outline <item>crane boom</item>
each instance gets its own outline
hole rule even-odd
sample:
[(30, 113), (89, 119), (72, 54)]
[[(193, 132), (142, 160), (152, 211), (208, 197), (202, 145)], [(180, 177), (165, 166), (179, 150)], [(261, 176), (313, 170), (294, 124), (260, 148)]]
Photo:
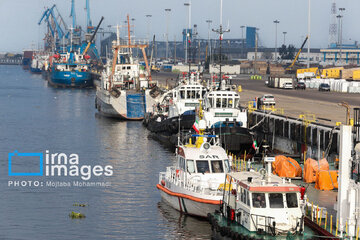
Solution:
[(89, 41), (87, 46), (82, 54), (85, 55), (89, 48), (99, 28), (101, 24), (104, 19), (103, 15), (102, 17), (94, 32), (91, 37), (90, 41)]
[(292, 63), (291, 64), (286, 70), (291, 70), (295, 64), (300, 54), (308, 39), (308, 37), (307, 35), (301, 47), (295, 57)]

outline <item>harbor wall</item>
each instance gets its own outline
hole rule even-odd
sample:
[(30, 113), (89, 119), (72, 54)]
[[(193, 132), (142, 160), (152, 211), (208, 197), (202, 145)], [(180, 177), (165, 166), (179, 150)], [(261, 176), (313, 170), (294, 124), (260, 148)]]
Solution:
[(335, 160), (339, 153), (339, 128), (316, 123), (305, 122), (301, 119), (297, 119), (281, 115), (269, 114), (269, 112), (258, 111), (254, 111), (248, 114), (248, 120), (249, 128), (252, 128), (255, 132), (257, 142), (260, 143), (265, 139), (274, 150), (290, 154), (300, 155), (303, 160), (305, 151), (306, 153), (306, 158), (310, 157), (316, 159), (324, 157), (331, 161)]

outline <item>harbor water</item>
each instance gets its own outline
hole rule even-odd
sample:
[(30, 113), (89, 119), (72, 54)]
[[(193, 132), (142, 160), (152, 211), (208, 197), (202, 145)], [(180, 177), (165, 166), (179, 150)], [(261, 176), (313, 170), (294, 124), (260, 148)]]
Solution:
[[(182, 215), (162, 202), (156, 186), (159, 171), (163, 171), (175, 161), (173, 152), (151, 138), (141, 122), (124, 122), (99, 116), (94, 108), (95, 91), (91, 89), (72, 89), (52, 88), (38, 75), (32, 75), (18, 66), (0, 66), (0, 157), (0, 239), (14, 240), (25, 239), (174, 239), (211, 239), (211, 228), (208, 222)], [(55, 183), (71, 182), (80, 178), (68, 176), (8, 176), (8, 154), (15, 151), (27, 153), (40, 152), (75, 154), (79, 155), (79, 165), (111, 165), (113, 169), (113, 176), (97, 176), (90, 180), (109, 182), (109, 186), (29, 186), (14, 186), (9, 182), (20, 181), (32, 182), (40, 179), (44, 184), (48, 181)], [(68, 216), (72, 211), (84, 213), (87, 218), (81, 219), (73, 219)], [(19, 161), (11, 167), (19, 169), (27, 165), (27, 161)], [(73, 206), (78, 203), (86, 204), (86, 207)]]

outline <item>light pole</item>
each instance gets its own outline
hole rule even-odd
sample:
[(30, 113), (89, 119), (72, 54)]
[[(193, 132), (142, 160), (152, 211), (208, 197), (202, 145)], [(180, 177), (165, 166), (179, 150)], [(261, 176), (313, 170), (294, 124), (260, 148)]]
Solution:
[(276, 23), (275, 24), (275, 49), (274, 60), (277, 61), (277, 24), (281, 22), (277, 20), (276, 20), (272, 22)]
[[(187, 31), (190, 31), (191, 25), (191, 0), (188, 2), (190, 3), (183, 3), (185, 4), (183, 5), (188, 7), (188, 27), (185, 32), (186, 36), (185, 49), (185, 63), (189, 62), (188, 61), (188, 43), (190, 35), (191, 34)], [(190, 70), (189, 68), (189, 72), (190, 74)]]
[[(147, 19), (147, 37), (149, 44), (150, 47), (150, 27), (151, 19), (152, 15), (150, 14), (146, 14), (148, 15), (145, 15)], [(149, 55), (150, 48), (147, 48), (147, 53), (148, 51), (147, 55)]]
[(148, 20), (147, 23), (147, 38), (150, 43), (150, 22), (152, 15), (148, 14), (149, 15), (145, 15)]
[[(336, 17), (339, 19), (340, 23), (339, 26), (340, 24), (339, 39), (340, 51), (339, 58), (339, 62), (342, 63), (342, 44), (343, 46), (342, 39), (343, 23), (343, 15), (340, 14)], [(340, 13), (346, 10), (345, 9), (345, 8), (339, 8)]]
[(167, 16), (167, 20), (166, 33), (166, 59), (168, 59), (168, 51), (169, 49), (168, 36), (169, 20), (169, 14), (171, 10), (172, 9), (169, 8), (165, 9), (165, 11)]
[(307, 61), (307, 68), (310, 68), (310, 49), (311, 33), (311, 0), (308, 0), (308, 36), (307, 47), (308, 45), (307, 54), (308, 55), (307, 58), (308, 58)]
[(241, 34), (242, 38), (242, 43), (241, 54), (243, 58), (244, 52), (244, 30), (245, 26), (243, 24), (241, 27), (240, 25), (242, 36)]
[(286, 36), (287, 32), (283, 32), (284, 37), (283, 44), (284, 46), (286, 43)]
[(222, 81), (222, 64), (221, 66), (222, 60), (222, 46), (223, 34), (226, 32), (230, 32), (230, 29), (228, 29), (224, 30), (222, 26), (222, 12), (223, 2), (224, 1), (220, 0), (220, 25), (219, 29), (215, 30), (214, 28), (212, 31), (216, 32), (220, 35), (219, 42), (219, 46), (220, 52), (219, 57), (220, 61), (219, 71), (219, 76), (220, 83), (219, 85), (221, 89)]
[[(211, 60), (211, 54), (212, 56), (211, 52), (211, 48), (210, 37), (210, 32), (212, 20), (206, 20), (206, 23), (208, 23), (208, 50), (210, 58)], [(207, 60), (206, 58), (205, 61)], [(210, 60), (209, 63), (210, 65)]]

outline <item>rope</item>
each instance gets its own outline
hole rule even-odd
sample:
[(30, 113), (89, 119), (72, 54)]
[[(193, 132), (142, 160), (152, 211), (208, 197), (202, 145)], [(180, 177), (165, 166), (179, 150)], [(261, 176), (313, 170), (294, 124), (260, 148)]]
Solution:
[(264, 119), (262, 119), (256, 124), (250, 128), (249, 129), (251, 130), (258, 126), (259, 124), (263, 122), (266, 118), (267, 117), (273, 113), (274, 112), (271, 112), (269, 113), (262, 118)]

